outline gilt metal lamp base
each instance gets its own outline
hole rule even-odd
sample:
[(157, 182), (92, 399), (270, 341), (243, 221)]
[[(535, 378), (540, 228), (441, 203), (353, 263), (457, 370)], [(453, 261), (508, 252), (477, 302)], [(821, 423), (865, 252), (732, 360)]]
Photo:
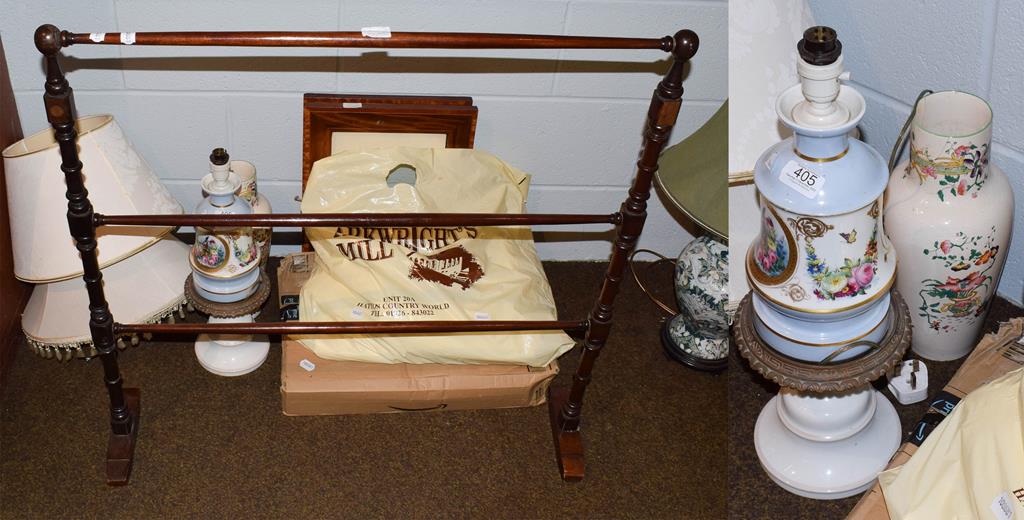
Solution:
[(819, 364), (796, 360), (779, 353), (764, 343), (754, 330), (752, 303), (749, 293), (742, 301), (736, 316), (734, 335), (738, 350), (760, 374), (782, 386), (779, 395), (772, 398), (760, 413), (754, 430), (754, 440), (759, 460), (766, 473), (781, 487), (797, 495), (817, 499), (838, 499), (861, 493), (870, 487), (898, 448), (902, 435), (901, 425), (895, 409), (885, 396), (873, 389), (869, 383), (884, 374), (900, 361), (910, 345), (911, 333), (909, 310), (897, 291), (893, 291), (891, 301), (892, 325), (878, 348), (851, 360), (832, 364)]

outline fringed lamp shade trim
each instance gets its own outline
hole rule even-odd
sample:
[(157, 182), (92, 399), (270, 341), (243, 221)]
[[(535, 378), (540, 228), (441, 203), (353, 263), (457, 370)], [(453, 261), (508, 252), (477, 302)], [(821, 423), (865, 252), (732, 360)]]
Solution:
[[(66, 343), (53, 343), (31, 336), (23, 329), (30, 349), (37, 355), (44, 358), (62, 361), (68, 361), (73, 358), (78, 358), (87, 360), (98, 355), (91, 339)], [(154, 323), (166, 320), (172, 324), (175, 320), (175, 314), (181, 319), (185, 319), (186, 301), (183, 294), (179, 299), (170, 306), (161, 310), (142, 323)], [(117, 345), (119, 349), (125, 349), (128, 345), (137, 346), (140, 342), (138, 335), (130, 334), (118, 338)]]

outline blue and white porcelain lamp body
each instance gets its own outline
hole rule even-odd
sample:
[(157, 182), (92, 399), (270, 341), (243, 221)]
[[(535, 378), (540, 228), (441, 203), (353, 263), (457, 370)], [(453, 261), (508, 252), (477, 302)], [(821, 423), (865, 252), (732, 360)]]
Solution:
[[(228, 229), (222, 228), (210, 229), (198, 227), (190, 261), (193, 271), (193, 282), (198, 294), (212, 302), (227, 303), (240, 301), (251, 295), (256, 289), (260, 274), (259, 263), (261, 253), (254, 238), (252, 228), (245, 227)], [(211, 172), (202, 179), (203, 190), (209, 195), (194, 209), (197, 214), (253, 214), (253, 209), (248, 202), (235, 194), (241, 184), (239, 176), (230, 171), (227, 163), (220, 165), (211, 163)]]
[[(795, 85), (781, 95), (776, 106), (781, 121), (793, 130), (795, 135), (769, 148), (756, 163), (754, 179), (760, 194), (761, 231), (747, 254), (747, 273), (758, 309), (756, 327), (769, 332), (761, 336), (773, 347), (795, 358), (818, 362), (847, 343), (867, 339), (866, 335), (883, 336), (887, 328), (888, 293), (896, 273), (896, 254), (885, 235), (881, 214), (883, 194), (888, 180), (885, 162), (875, 150), (849, 135), (865, 114), (864, 98), (851, 87), (840, 86), (834, 102), (845, 119), (825, 128), (808, 125), (794, 116), (807, 101), (801, 85)], [(838, 361), (862, 354), (867, 347), (857, 347), (842, 354)]]

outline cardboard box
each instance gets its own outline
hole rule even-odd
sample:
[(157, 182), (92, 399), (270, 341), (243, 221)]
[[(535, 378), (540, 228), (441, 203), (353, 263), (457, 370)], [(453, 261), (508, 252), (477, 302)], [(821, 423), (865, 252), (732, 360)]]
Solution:
[(545, 402), (547, 388), (558, 372), (557, 362), (543, 368), (512, 365), (377, 364), (327, 360), (320, 358), (296, 341), (286, 339), (283, 343), (281, 378), (282, 406), (284, 414), (292, 416), (378, 413), (520, 407), (539, 405)]
[(277, 270), (278, 292), (280, 315), (281, 321), (288, 321), (299, 320), (299, 291), (312, 274), (312, 270), (315, 259), (315, 253), (311, 252), (301, 253), (289, 254), (282, 259)]
[[(540, 405), (545, 402), (547, 389), (558, 372), (557, 360), (544, 368), (509, 365), (376, 364), (322, 359), (296, 341), (285, 337), (283, 341), (281, 377), (282, 408), (285, 415), (327, 415), (521, 407)], [(282, 321), (299, 319), (298, 298), (299, 290), (311, 274), (316, 253), (291, 254), (283, 259), (278, 270), (279, 302)]]

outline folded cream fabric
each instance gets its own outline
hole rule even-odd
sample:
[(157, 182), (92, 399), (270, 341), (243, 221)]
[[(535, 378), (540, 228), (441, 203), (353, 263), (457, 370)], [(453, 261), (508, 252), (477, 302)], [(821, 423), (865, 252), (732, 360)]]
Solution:
[(881, 473), (879, 480), (891, 518), (898, 519), (1024, 519), (1024, 369), (1018, 369), (968, 394), (947, 418), (943, 420), (906, 464)]

